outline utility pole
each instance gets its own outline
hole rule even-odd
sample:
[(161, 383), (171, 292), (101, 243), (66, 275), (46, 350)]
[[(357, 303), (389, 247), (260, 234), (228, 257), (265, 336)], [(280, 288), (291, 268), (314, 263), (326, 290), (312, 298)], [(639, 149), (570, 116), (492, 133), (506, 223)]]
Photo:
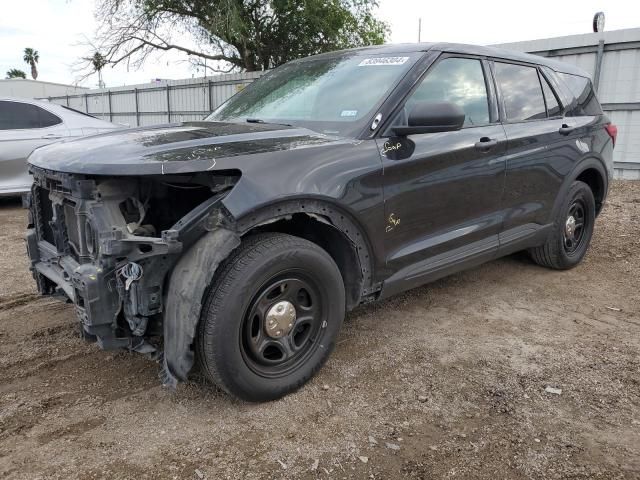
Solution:
[(421, 18), (420, 16), (418, 23), (418, 43), (422, 42), (421, 41)]

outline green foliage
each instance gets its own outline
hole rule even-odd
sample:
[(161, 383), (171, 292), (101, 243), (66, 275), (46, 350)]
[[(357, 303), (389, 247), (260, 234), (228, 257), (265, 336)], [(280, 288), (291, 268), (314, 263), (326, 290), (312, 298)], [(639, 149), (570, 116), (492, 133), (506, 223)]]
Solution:
[(24, 62), (30, 65), (32, 65), (39, 62), (39, 55), (38, 51), (31, 48), (25, 48), (24, 50), (24, 54), (23, 58)]
[(37, 79), (38, 73), (36, 66), (39, 60), (39, 55), (38, 51), (31, 48), (24, 48), (24, 54), (23, 58), (24, 62), (30, 65), (32, 78), (35, 80)]
[(18, 78), (26, 79), (26, 75), (24, 71), (17, 69), (13, 68), (6, 72), (6, 77), (7, 79)]
[(108, 62), (107, 61), (101, 53), (97, 52), (95, 52), (89, 59), (95, 71), (100, 72)]
[[(272, 68), (297, 58), (335, 50), (383, 43), (388, 32), (388, 25), (374, 16), (378, 0), (101, 0), (98, 15), (106, 19), (99, 37), (100, 48), (109, 63), (141, 61), (153, 50), (179, 50), (202, 60), (221, 60), (235, 68), (251, 71)], [(188, 32), (197, 40), (198, 48), (174, 44), (171, 40), (171, 32)]]

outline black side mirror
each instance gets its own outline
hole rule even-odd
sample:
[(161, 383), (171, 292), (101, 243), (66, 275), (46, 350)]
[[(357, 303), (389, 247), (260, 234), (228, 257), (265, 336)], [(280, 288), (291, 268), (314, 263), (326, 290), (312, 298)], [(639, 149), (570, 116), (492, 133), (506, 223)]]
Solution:
[(401, 126), (391, 127), (396, 136), (404, 136), (413, 134), (441, 132), (460, 130), (464, 124), (465, 114), (463, 110), (456, 104), (449, 102), (417, 102), (408, 115), (408, 126)]

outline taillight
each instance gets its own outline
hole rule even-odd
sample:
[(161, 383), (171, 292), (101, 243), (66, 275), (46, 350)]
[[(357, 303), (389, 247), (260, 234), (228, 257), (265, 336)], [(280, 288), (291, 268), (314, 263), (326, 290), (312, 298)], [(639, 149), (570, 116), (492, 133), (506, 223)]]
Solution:
[(605, 129), (612, 140), (613, 144), (614, 148), (615, 146), (618, 131), (617, 126), (613, 124), (606, 124)]

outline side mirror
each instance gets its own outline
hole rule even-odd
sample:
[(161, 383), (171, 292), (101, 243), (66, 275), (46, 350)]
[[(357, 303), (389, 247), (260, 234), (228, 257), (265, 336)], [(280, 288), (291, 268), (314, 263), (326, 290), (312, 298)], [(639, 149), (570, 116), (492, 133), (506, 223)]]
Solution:
[(464, 124), (465, 114), (463, 110), (456, 104), (449, 102), (417, 102), (408, 115), (408, 126), (403, 126), (391, 127), (396, 136), (404, 136), (414, 134), (442, 132), (460, 130)]

